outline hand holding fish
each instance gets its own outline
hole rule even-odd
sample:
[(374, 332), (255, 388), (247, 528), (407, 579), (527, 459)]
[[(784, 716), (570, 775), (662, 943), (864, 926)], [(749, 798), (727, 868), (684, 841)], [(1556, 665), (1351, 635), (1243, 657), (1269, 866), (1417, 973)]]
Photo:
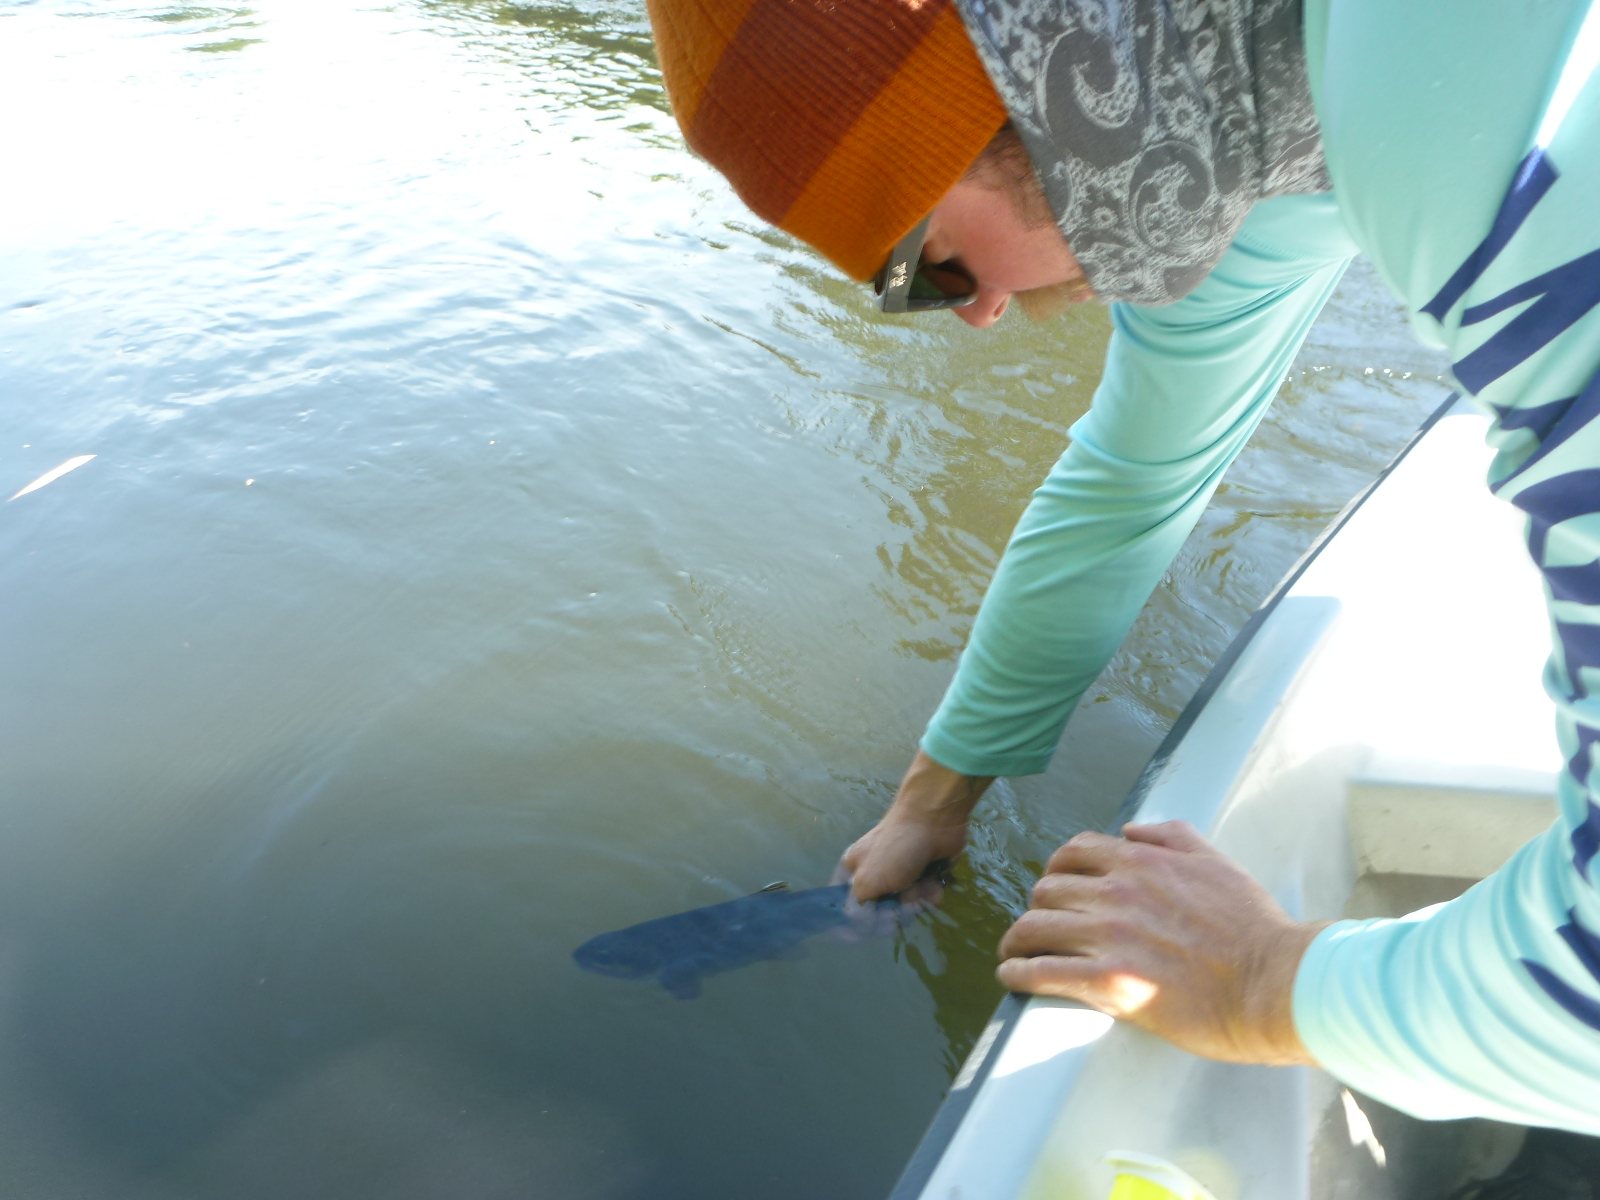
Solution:
[[(905, 891), (920, 881), (931, 862), (956, 858), (966, 844), (968, 817), (992, 779), (962, 775), (940, 764), (919, 750), (901, 783), (892, 805), (881, 821), (847, 849), (834, 876), (835, 882), (851, 882), (851, 895), (860, 903)], [(925, 897), (926, 901), (937, 902), (937, 894)]]
[(699, 995), (703, 977), (747, 966), (759, 961), (799, 957), (802, 941), (824, 932), (851, 941), (894, 932), (916, 918), (942, 891), (947, 861), (937, 861), (903, 893), (864, 904), (853, 900), (843, 883), (792, 892), (786, 882), (774, 882), (749, 895), (647, 921), (589, 939), (572, 953), (577, 965), (594, 973), (629, 979), (655, 979), (673, 996), (685, 1000)]
[(1246, 871), (1214, 848), (1186, 822), (1169, 822), (1157, 825), (1126, 825), (1123, 839), (1097, 833), (1080, 833), (1057, 851), (1033, 893), (1033, 907), (1014, 924), (1001, 942), (1000, 981), (1012, 990), (1074, 999), (1154, 1033), (1193, 1053), (1220, 1060), (1278, 1065), (1313, 1064), (1295, 1029), (1292, 1011), (1293, 983), (1302, 955), (1323, 924), (1295, 922)]

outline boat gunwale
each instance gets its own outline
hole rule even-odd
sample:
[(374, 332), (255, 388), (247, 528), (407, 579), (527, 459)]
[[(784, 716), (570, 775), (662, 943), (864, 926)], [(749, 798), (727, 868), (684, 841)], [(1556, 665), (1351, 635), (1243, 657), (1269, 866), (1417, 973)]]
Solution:
[[(1104, 830), (1113, 833), (1135, 818), (1166, 765), (1271, 615), (1327, 546), (1430, 431), (1462, 401), (1463, 393), (1453, 389), (1422, 423), (1389, 462), (1343, 508), (1294, 563), (1221, 654), (1160, 743)], [(912, 1154), (887, 1200), (919, 1200), (1028, 1005), (1030, 994), (1010, 992), (1000, 1002)]]

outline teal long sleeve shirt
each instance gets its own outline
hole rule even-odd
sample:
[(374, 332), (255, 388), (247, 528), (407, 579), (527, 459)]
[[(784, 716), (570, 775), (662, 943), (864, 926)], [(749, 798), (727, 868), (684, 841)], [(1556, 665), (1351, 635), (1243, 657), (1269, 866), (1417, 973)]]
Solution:
[(1347, 228), (1409, 309), (1418, 334), (1449, 352), (1457, 381), (1492, 416), (1490, 488), (1526, 514), (1528, 549), (1544, 577), (1554, 651), (1544, 676), (1566, 765), (1558, 781), (1558, 820), (1500, 870), (1456, 900), (1401, 920), (1342, 922), (1319, 934), (1302, 960), (1293, 997), (1296, 1025), (1307, 1048), (1331, 1073), (1401, 1109), (1429, 1119), (1479, 1115), (1600, 1135), (1600, 786), (1593, 755), (1600, 733), (1600, 569), (1600, 72), (1600, 9), (1584, 25), (1584, 3), (1489, 0), (1312, 0), (1307, 7), (1308, 58), (1332, 176)]
[[(1332, 1074), (1395, 1106), (1430, 1119), (1476, 1114), (1600, 1134), (1600, 778), (1594, 763), (1600, 728), (1600, 72), (1569, 96), (1559, 87), (1588, 6), (1578, 0), (1306, 0), (1308, 62), (1334, 194), (1260, 202), (1211, 276), (1185, 299), (1164, 308), (1115, 307), (1105, 376), (1066, 453), (1032, 499), (1001, 561), (952, 684), (922, 740), (933, 759), (970, 775), (1023, 774), (1043, 770), (1074, 706), (1117, 647), (1260, 417), (1351, 254), (1364, 252), (1407, 307), (1420, 337), (1449, 351), (1458, 382), (1494, 417), (1492, 489), (1528, 514), (1528, 547), (1545, 578), (1556, 651), (1545, 673), (1567, 766), (1559, 785), (1557, 824), (1460, 899), (1399, 921), (1340, 922), (1314, 940), (1297, 975), (1293, 1010), (1304, 1044)], [(1554, 100), (1571, 111), (1539, 144)]]
[(1312, 323), (1356, 251), (1332, 196), (1283, 197), (1258, 204), (1213, 273), (1183, 300), (1159, 308), (1112, 305), (1113, 330), (1103, 377), (1089, 412), (1071, 428), (1071, 445), (1032, 498), (996, 570), (955, 677), (921, 742), (926, 753), (947, 767), (975, 776), (1021, 775), (1044, 771), (1072, 709), (1115, 651), (1273, 398)]

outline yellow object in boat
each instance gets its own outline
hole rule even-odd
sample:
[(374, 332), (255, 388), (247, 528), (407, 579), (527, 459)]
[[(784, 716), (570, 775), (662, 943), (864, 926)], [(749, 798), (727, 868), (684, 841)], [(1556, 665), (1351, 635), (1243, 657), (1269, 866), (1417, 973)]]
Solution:
[(1185, 1172), (1172, 1164), (1155, 1156), (1129, 1151), (1112, 1151), (1103, 1159), (1116, 1171), (1116, 1179), (1109, 1200), (1215, 1200), (1209, 1191)]

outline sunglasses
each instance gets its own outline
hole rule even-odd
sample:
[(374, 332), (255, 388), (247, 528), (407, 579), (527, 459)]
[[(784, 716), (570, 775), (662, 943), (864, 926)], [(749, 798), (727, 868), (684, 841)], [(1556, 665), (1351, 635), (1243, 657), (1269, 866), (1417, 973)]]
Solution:
[(896, 243), (884, 266), (872, 281), (875, 293), (880, 297), (880, 310), (886, 313), (916, 312), (961, 307), (973, 302), (977, 295), (977, 281), (963, 268), (953, 261), (931, 264), (922, 261), (922, 251), (930, 218), (926, 217)]

